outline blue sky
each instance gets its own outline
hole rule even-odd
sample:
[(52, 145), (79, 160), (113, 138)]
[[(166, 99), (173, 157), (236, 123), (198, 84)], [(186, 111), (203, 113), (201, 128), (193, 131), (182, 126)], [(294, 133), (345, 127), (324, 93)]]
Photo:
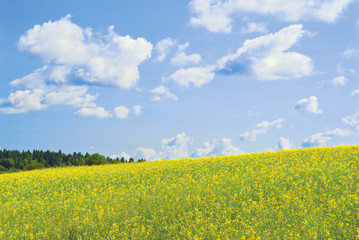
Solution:
[(136, 158), (161, 159), (233, 154), (326, 145), (359, 144), (359, 2), (352, 0), (261, 0), (251, 1), (237, 0), (145, 1), (141, 0), (93, 1), (5, 0), (0, 3), (0, 148), (25, 150), (41, 149), (67, 152), (99, 152), (107, 156), (132, 156)]

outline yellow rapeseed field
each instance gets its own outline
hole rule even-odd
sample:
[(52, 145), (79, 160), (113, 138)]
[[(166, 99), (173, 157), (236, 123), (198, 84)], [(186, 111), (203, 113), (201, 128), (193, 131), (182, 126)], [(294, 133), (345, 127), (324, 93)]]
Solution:
[(0, 239), (171, 239), (359, 239), (359, 146), (343, 146), (337, 147), (313, 148), (232, 156), (173, 160), (85, 167), (73, 167), (39, 170), (0, 175)]

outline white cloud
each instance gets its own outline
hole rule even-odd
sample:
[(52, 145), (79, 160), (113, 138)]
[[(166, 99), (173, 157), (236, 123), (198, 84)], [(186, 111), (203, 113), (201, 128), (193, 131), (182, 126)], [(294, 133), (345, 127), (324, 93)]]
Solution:
[(250, 1), (242, 0), (192, 0), (189, 5), (194, 15), (191, 17), (190, 22), (195, 27), (203, 26), (208, 30), (212, 32), (219, 32), (230, 33), (232, 29), (232, 24), (235, 17), (242, 16), (246, 14), (261, 14), (266, 15), (270, 14), (285, 21), (314, 20), (328, 22), (335, 22), (337, 19), (352, 0), (298, 0), (287, 1), (285, 0), (254, 0)]
[(142, 106), (138, 105), (137, 105), (133, 107), (132, 108), (135, 116), (140, 116), (142, 113)]
[(33, 110), (41, 110), (51, 105), (68, 105), (81, 108), (85, 107), (89, 107), (93, 108), (96, 107), (95, 101), (98, 95), (92, 95), (87, 93), (89, 87), (85, 86), (73, 86), (64, 84), (59, 81), (57, 82), (61, 84), (55, 84), (48, 83), (53, 79), (46, 79), (54, 68), (47, 66), (37, 69), (32, 73), (20, 79), (16, 79), (9, 84), (15, 87), (23, 87), (28, 89), (23, 91), (21, 90), (11, 93), (10, 94), (5, 102), (12, 104), (13, 107), (0, 108), (3, 113), (24, 113)]
[(340, 76), (333, 78), (333, 80), (332, 81), (335, 86), (345, 86), (347, 81), (349, 81), (344, 77), (346, 76)]
[(281, 137), (278, 144), (278, 149), (285, 150), (287, 150), (292, 149), (293, 145), (289, 140), (283, 137)]
[(355, 90), (351, 93), (351, 96), (357, 95), (358, 94), (359, 96), (359, 89)]
[(200, 157), (204, 157), (213, 155), (218, 156), (231, 155), (240, 154), (244, 152), (238, 147), (233, 146), (230, 138), (223, 138), (219, 141), (218, 141), (214, 139), (212, 143), (206, 142), (204, 143), (204, 147), (202, 148), (197, 148), (196, 151), (195, 156)]
[[(22, 87), (26, 89), (10, 93), (6, 100), (1, 101), (0, 111), (4, 113), (23, 113), (33, 110), (41, 110), (51, 105), (69, 105), (81, 108), (76, 114), (83, 116), (96, 116), (102, 118), (110, 118), (111, 114), (102, 108), (96, 106), (95, 101), (98, 95), (87, 94), (88, 86), (73, 86), (71, 80), (81, 78), (83, 82), (96, 83), (103, 85), (113, 85), (123, 88), (130, 88), (135, 86), (139, 78), (138, 66), (145, 60), (151, 57), (152, 44), (143, 38), (134, 39), (129, 36), (120, 36), (113, 31), (114, 27), (110, 26), (106, 35), (98, 33), (94, 34), (91, 28), (84, 29), (71, 22), (69, 15), (57, 21), (50, 21), (40, 25), (36, 25), (21, 36), (18, 42), (19, 49), (41, 57), (47, 65), (35, 70), (26, 76), (12, 81), (10, 85), (16, 87)], [(135, 114), (140, 110), (136, 107)]]
[(242, 33), (266, 33), (268, 32), (267, 25), (266, 23), (258, 22), (260, 23), (253, 22), (249, 22), (251, 23), (248, 23), (246, 28), (242, 30)]
[(317, 99), (317, 97), (313, 96), (308, 97), (310, 98), (304, 98), (299, 100), (297, 103), (295, 107), (296, 110), (302, 111), (306, 111), (310, 112), (314, 114), (320, 114), (323, 112), (320, 108), (319, 110), (319, 105)]
[[(201, 26), (205, 26), (209, 31), (215, 32), (219, 32), (230, 33), (232, 28), (231, 23), (231, 19), (227, 15), (229, 14), (228, 11), (224, 5), (218, 1), (214, 2), (209, 0), (192, 0), (190, 3), (190, 7), (193, 13), (197, 14), (197, 17), (191, 17), (190, 22), (195, 27)], [(217, 2), (219, 4), (214, 4)]]
[(182, 52), (180, 52), (171, 59), (171, 62), (176, 65), (181, 66), (183, 66), (189, 64), (198, 64), (201, 60), (201, 56), (198, 54), (186, 55), (186, 53)]
[(171, 58), (171, 63), (175, 65), (182, 66), (189, 64), (197, 64), (201, 61), (201, 57), (199, 54), (195, 54), (187, 55), (184, 51), (188, 46), (189, 48), (189, 42), (184, 43), (186, 44), (178, 44), (178, 51), (175, 56)]
[(255, 141), (257, 136), (257, 135), (262, 134), (268, 133), (266, 129), (254, 129), (251, 131), (247, 131), (241, 134), (240, 135), (240, 139), (242, 140), (246, 139), (250, 141)]
[(299, 53), (288, 51), (300, 38), (307, 34), (300, 23), (295, 25), (291, 25), (273, 34), (268, 34), (257, 38), (246, 40), (241, 48), (238, 49), (236, 53), (225, 56), (218, 60), (217, 67), (220, 72), (227, 74), (241, 74), (248, 73), (253, 74), (260, 80), (272, 80), (293, 78), (297, 78), (309, 75), (312, 73), (312, 60), (308, 57)]
[(48, 92), (45, 96), (44, 102), (49, 105), (69, 105), (77, 107), (97, 107), (93, 100), (96, 100), (97, 96), (91, 95), (87, 93), (89, 87), (85, 86), (62, 86), (52, 91)]
[(172, 99), (177, 101), (178, 99), (178, 97), (169, 91), (165, 86), (161, 85), (160, 85), (152, 90), (150, 91), (155, 94), (157, 94), (151, 99), (154, 101), (158, 101), (164, 99)]
[(88, 82), (114, 85), (123, 88), (129, 88), (135, 86), (139, 78), (138, 65), (151, 56), (152, 48), (152, 44), (143, 38), (134, 39), (129, 36), (122, 36), (118, 35), (113, 31), (114, 27), (110, 26), (108, 29), (108, 34), (104, 36), (98, 34), (94, 34), (90, 28), (84, 29), (77, 25), (71, 22), (69, 15), (55, 22), (50, 21), (41, 25), (36, 25), (21, 36), (18, 45), (20, 50), (25, 50), (33, 54), (38, 55), (47, 63), (53, 65), (54, 67), (48, 78), (58, 82), (65, 82), (68, 75), (73, 74)]
[(350, 116), (349, 116), (342, 118), (342, 120), (345, 124), (355, 128), (358, 130), (359, 130), (359, 112), (355, 113), (354, 115)]
[(271, 121), (273, 122), (266, 121), (256, 124), (255, 129), (254, 129), (251, 131), (247, 131), (241, 134), (240, 135), (240, 139), (243, 140), (255, 141), (257, 136), (258, 135), (267, 133), (267, 129), (273, 127), (277, 128), (278, 129), (282, 127), (281, 123), (286, 119), (280, 118), (276, 120)]
[(50, 21), (41, 25), (36, 25), (31, 29), (30, 29), (19, 39), (18, 46), (20, 50), (26, 50), (31, 53), (42, 57), (45, 62), (54, 62), (58, 64), (80, 64), (86, 62), (89, 57), (89, 50), (85, 40), (84, 29), (75, 24), (70, 21), (71, 16), (67, 15), (66, 17), (54, 22)]
[(160, 62), (163, 61), (170, 52), (171, 50), (177, 43), (176, 41), (170, 38), (165, 38), (157, 43), (154, 49), (157, 54), (156, 60)]
[(302, 144), (303, 148), (304, 147), (323, 146), (327, 144), (327, 141), (331, 140), (334, 137), (347, 137), (353, 134), (353, 132), (347, 129), (336, 128), (335, 130), (323, 132), (324, 133), (318, 133), (314, 134), (310, 137), (305, 139), (304, 140)]
[(119, 106), (115, 108), (114, 111), (116, 117), (122, 119), (127, 119), (129, 115), (130, 111), (127, 107), (123, 106)]
[(139, 147), (140, 148), (136, 148), (134, 156), (135, 156), (135, 159), (144, 159), (148, 161), (155, 160), (157, 155), (155, 150), (151, 148), (147, 148)]
[(169, 78), (179, 85), (182, 86), (186, 87), (190, 87), (191, 84), (195, 87), (200, 87), (204, 84), (208, 83), (214, 78), (215, 74), (213, 71), (215, 69), (211, 66), (207, 66), (209, 67), (194, 67), (185, 69), (181, 69), (172, 74)]
[(112, 117), (111, 113), (110, 113), (107, 111), (102, 107), (98, 107), (92, 108), (85, 107), (83, 108), (82, 108), (74, 114), (76, 114), (84, 117), (93, 116), (99, 118), (108, 118)]
[(20, 91), (20, 90), (10, 94), (7, 100), (3, 100), (2, 102), (7, 102), (13, 105), (15, 107), (2, 107), (1, 106), (0, 111), (6, 114), (14, 114), (25, 113), (32, 110), (41, 110), (46, 109), (48, 105), (42, 103), (43, 94), (43, 90), (39, 89), (35, 89), (37, 90), (30, 90)]
[(179, 134), (172, 138), (166, 139), (162, 139), (162, 142), (161, 147), (163, 151), (160, 152), (157, 157), (161, 159), (172, 159), (185, 158), (189, 156), (188, 150), (188, 146), (191, 142), (191, 138), (187, 137), (185, 133), (184, 132), (180, 134)]
[(274, 120), (271, 122), (267, 121), (263, 121), (263, 122), (257, 124), (256, 127), (260, 129), (267, 129), (271, 127), (274, 127), (278, 129), (283, 127), (282, 126), (281, 123), (285, 120), (281, 118), (280, 119)]

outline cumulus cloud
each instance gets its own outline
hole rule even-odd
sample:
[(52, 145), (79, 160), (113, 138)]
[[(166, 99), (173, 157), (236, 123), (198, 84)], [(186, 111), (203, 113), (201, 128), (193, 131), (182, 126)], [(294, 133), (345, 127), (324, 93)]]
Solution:
[(243, 45), (234, 54), (230, 54), (219, 59), (217, 64), (218, 72), (226, 74), (254, 74), (257, 79), (262, 80), (272, 80), (293, 78), (297, 78), (309, 75), (312, 73), (312, 62), (311, 58), (296, 52), (287, 51), (307, 33), (301, 24), (295, 24), (282, 29), (276, 33), (264, 35), (253, 39), (246, 40)]
[(282, 0), (275, 1), (269, 0), (255, 0), (251, 1), (239, 0), (192, 0), (189, 5), (194, 16), (191, 17), (190, 22), (194, 27), (205, 27), (208, 31), (217, 32), (230, 33), (232, 30), (232, 25), (235, 17), (242, 16), (249, 14), (261, 14), (266, 15), (270, 14), (285, 21), (316, 20), (316, 21), (333, 22), (337, 19), (352, 0), (339, 0), (341, 1), (326, 0), (322, 1), (318, 0), (294, 0), (290, 1)]
[[(89, 28), (83, 28), (71, 22), (71, 15), (66, 16), (57, 21), (50, 21), (27, 30), (19, 39), (18, 44), (19, 49), (41, 57), (45, 63), (44, 67), (35, 70), (31, 73), (10, 83), (11, 86), (25, 89), (10, 93), (7, 99), (1, 101), (0, 111), (4, 113), (23, 113), (33, 110), (42, 110), (51, 105), (69, 105), (81, 108), (76, 114), (83, 116), (96, 116), (102, 118), (110, 118), (111, 114), (102, 108), (96, 106), (95, 101), (98, 95), (88, 94), (88, 88), (85, 84), (92, 84), (111, 85), (126, 89), (136, 86), (139, 76), (138, 66), (144, 61), (151, 57), (152, 44), (143, 38), (134, 39), (129, 36), (121, 36), (115, 33), (113, 25), (109, 27), (107, 34), (95, 33)], [(84, 83), (83, 87), (78, 85), (78, 81)], [(77, 82), (76, 87), (72, 82), (75, 78)]]
[(285, 150), (287, 150), (292, 149), (293, 145), (289, 140), (283, 137), (281, 137), (278, 143), (278, 149)]
[(99, 118), (108, 118), (112, 117), (111, 113), (107, 111), (102, 107), (98, 107), (92, 108), (91, 108), (86, 107), (82, 108), (74, 114), (76, 114), (80, 116), (86, 117), (93, 116)]
[(157, 155), (155, 150), (151, 148), (147, 148), (139, 147), (140, 148), (136, 148), (135, 153), (134, 155), (135, 159), (143, 159), (151, 161), (156, 159)]
[(119, 106), (115, 108), (114, 111), (116, 117), (120, 119), (127, 119), (129, 116), (130, 111), (127, 107), (123, 106)]
[(317, 97), (313, 96), (308, 97), (310, 98), (304, 98), (299, 100), (297, 103), (295, 107), (296, 110), (302, 111), (306, 111), (310, 112), (314, 114), (320, 114), (323, 112), (320, 108), (319, 110), (319, 105), (317, 99)]
[(345, 86), (348, 80), (344, 77), (346, 76), (340, 76), (333, 78), (333, 80), (332, 81), (335, 86)]
[(200, 87), (205, 84), (211, 82), (215, 75), (213, 66), (208, 66), (206, 67), (195, 67), (184, 69), (180, 69), (168, 77), (171, 81), (172, 80), (179, 85), (185, 87), (189, 87), (192, 85), (195, 87)]
[(163, 61), (170, 52), (173, 47), (177, 45), (177, 41), (174, 40), (170, 38), (165, 38), (157, 43), (154, 49), (157, 54), (156, 59), (156, 60), (160, 62)]
[(256, 124), (255, 128), (253, 130), (244, 132), (245, 133), (240, 134), (240, 139), (243, 140), (255, 141), (257, 137), (257, 135), (267, 133), (268, 129), (273, 127), (278, 128), (276, 129), (282, 128), (282, 122), (286, 119), (280, 118), (276, 120), (271, 121), (273, 122), (266, 121)]
[(0, 104), (0, 111), (7, 114), (16, 113), (25, 113), (34, 110), (41, 110), (46, 108), (51, 105), (68, 105), (80, 108), (89, 107), (94, 108), (97, 106), (94, 102), (99, 95), (92, 95), (88, 93), (88, 86), (74, 86), (64, 83), (56, 84), (52, 84), (53, 79), (47, 78), (51, 72), (52, 68), (48, 66), (44, 66), (44, 67), (37, 69), (32, 73), (22, 78), (13, 81), (9, 84), (14, 87), (22, 87), (27, 90), (20, 90), (10, 93), (7, 99), (3, 100)]
[(242, 33), (266, 33), (268, 32), (267, 25), (266, 23), (258, 22), (260, 23), (253, 22), (249, 22), (251, 23), (248, 23), (246, 28), (242, 30)]
[(188, 150), (188, 146), (192, 141), (191, 137), (187, 137), (185, 132), (178, 134), (174, 137), (167, 139), (163, 139), (162, 138), (161, 147), (163, 151), (158, 154), (158, 157), (162, 159), (170, 159), (185, 158), (189, 156)]
[(295, 24), (282, 29), (276, 33), (264, 35), (253, 39), (246, 40), (243, 45), (235, 53), (224, 56), (218, 60), (216, 64), (202, 67), (181, 68), (167, 78), (182, 86), (188, 87), (192, 85), (195, 87), (199, 87), (213, 80), (215, 74), (226, 75), (240, 74), (253, 76), (260, 80), (273, 80), (294, 78), (298, 78), (312, 74), (313, 67), (311, 58), (296, 52), (288, 51), (302, 37), (310, 33), (304, 30), (302, 24)]
[(329, 131), (317, 133), (312, 135), (311, 137), (304, 139), (302, 145), (304, 148), (309, 147), (320, 146), (324, 146), (327, 144), (327, 140), (328, 141), (335, 137), (347, 137), (353, 134), (354, 133), (350, 130), (346, 129), (336, 128), (336, 129)]
[(203, 148), (197, 148), (195, 153), (194, 156), (201, 157), (212, 156), (210, 155), (218, 156), (231, 155), (240, 154), (244, 152), (238, 147), (233, 146), (230, 138), (222, 138), (219, 142), (215, 139), (214, 139), (211, 144), (210, 142), (205, 142)]
[(21, 36), (18, 45), (20, 50), (24, 50), (41, 57), (46, 63), (54, 65), (57, 67), (51, 75), (57, 81), (64, 82), (66, 77), (70, 72), (88, 82), (114, 85), (123, 88), (129, 88), (135, 86), (139, 77), (138, 65), (151, 56), (152, 48), (152, 44), (143, 38), (134, 39), (129, 36), (120, 36), (114, 32), (114, 26), (109, 26), (107, 35), (101, 36), (97, 34), (93, 34), (92, 29), (88, 28), (84, 29), (77, 25), (71, 22), (69, 15), (55, 22), (50, 21), (41, 25), (36, 25)]
[(159, 101), (165, 99), (171, 99), (177, 101), (178, 99), (178, 97), (174, 94), (169, 91), (169, 89), (162, 85), (160, 85), (157, 87), (150, 91), (155, 94), (153, 98), (151, 99), (154, 101)]
[(14, 114), (25, 113), (32, 110), (41, 110), (47, 108), (48, 105), (43, 104), (42, 101), (43, 95), (43, 91), (40, 89), (36, 89), (34, 90), (17, 91), (15, 92), (10, 94), (6, 102), (7, 102), (14, 106), (15, 107), (4, 107), (0, 108), (0, 111), (7, 114)]

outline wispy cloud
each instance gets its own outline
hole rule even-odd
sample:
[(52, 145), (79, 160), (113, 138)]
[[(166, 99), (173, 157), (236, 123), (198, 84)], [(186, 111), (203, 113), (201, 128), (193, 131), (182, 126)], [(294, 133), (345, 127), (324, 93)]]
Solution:
[(324, 132), (320, 132), (312, 135), (312, 136), (303, 140), (302, 146), (306, 148), (307, 147), (321, 146), (325, 146), (329, 140), (330, 140), (335, 137), (347, 137), (353, 134), (353, 133), (351, 130), (339, 128), (336, 128), (336, 129)]
[(272, 122), (266, 121), (256, 124), (255, 128), (253, 130), (244, 132), (245, 133), (240, 134), (240, 139), (243, 140), (255, 141), (257, 137), (257, 135), (267, 133), (268, 129), (274, 127), (278, 129), (283, 127), (281, 125), (284, 120), (283, 118), (278, 118), (280, 119), (274, 120)]
[(154, 101), (159, 101), (165, 99), (171, 99), (177, 101), (178, 99), (178, 97), (174, 94), (169, 91), (169, 89), (162, 85), (160, 85), (150, 91), (155, 94), (153, 98), (151, 99)]

